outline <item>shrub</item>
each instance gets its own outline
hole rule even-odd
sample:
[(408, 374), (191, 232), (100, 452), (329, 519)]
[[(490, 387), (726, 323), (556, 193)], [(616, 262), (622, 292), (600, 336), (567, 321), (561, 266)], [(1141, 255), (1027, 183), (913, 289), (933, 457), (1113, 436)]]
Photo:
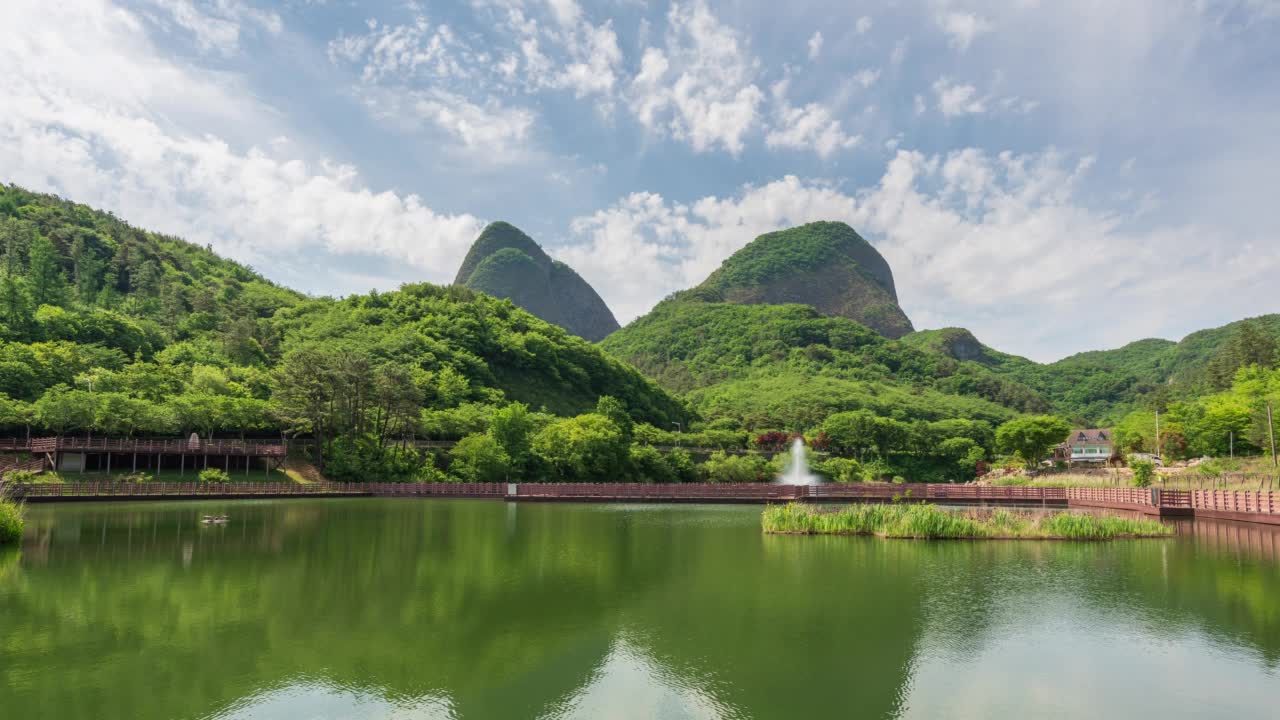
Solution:
[(510, 466), (510, 458), (496, 439), (488, 434), (473, 434), (462, 438), (450, 452), (449, 472), (464, 482), (480, 482), (487, 483), (503, 481), (507, 477)]
[(376, 437), (366, 435), (357, 438), (341, 437), (332, 444), (323, 470), (326, 476), (338, 482), (409, 482), (421, 473), (422, 461), (413, 449), (382, 445)]
[(133, 472), (122, 476), (118, 479), (122, 482), (131, 483), (148, 483), (154, 481), (154, 475), (146, 472)]
[(664, 456), (655, 447), (644, 445), (632, 445), (630, 449), (630, 462), (638, 482), (665, 483), (678, 481), (675, 474)]
[(861, 482), (866, 479), (864, 470), (861, 463), (856, 460), (843, 458), (831, 458), (824, 461), (817, 463), (815, 469), (822, 475), (832, 481), (841, 483), (856, 482)]
[(7, 499), (4, 495), (0, 493), (0, 545), (11, 543), (16, 543), (21, 540), (24, 524), (24, 511), (21, 505)]
[(1133, 472), (1133, 484), (1137, 487), (1150, 487), (1156, 466), (1152, 460), (1143, 458), (1130, 458), (1129, 465)]
[(731, 455), (719, 451), (712, 454), (708, 460), (701, 466), (707, 481), (718, 483), (744, 483), (769, 481), (773, 476), (770, 463), (763, 457), (757, 454)]
[(224, 483), (230, 481), (230, 476), (226, 471), (220, 468), (205, 468), (199, 472), (198, 479), (200, 482), (213, 483)]
[(9, 473), (4, 476), (4, 480), (17, 484), (34, 484), (40, 482), (39, 474), (35, 472), (27, 470), (18, 470)]

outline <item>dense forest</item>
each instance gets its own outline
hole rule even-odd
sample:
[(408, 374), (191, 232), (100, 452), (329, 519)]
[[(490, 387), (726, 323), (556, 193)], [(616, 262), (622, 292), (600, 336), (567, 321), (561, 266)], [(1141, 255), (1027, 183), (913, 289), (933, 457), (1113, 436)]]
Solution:
[[(680, 400), (590, 343), (503, 301), (464, 288), (417, 285), (339, 300), (307, 297), (274, 285), (250, 269), (182, 240), (139, 230), (110, 215), (48, 195), (0, 185), (0, 423), (12, 434), (94, 432), (113, 435), (300, 435), (317, 438), (325, 471), (338, 477), (405, 478), (438, 475), (437, 463), (406, 450), (404, 441), (420, 436), (454, 438), (486, 431), (499, 411), (517, 415), (532, 444), (535, 433), (592, 430), (597, 405), (632, 420), (664, 427), (692, 419)], [(458, 454), (462, 475), (477, 446), (474, 440)], [(500, 460), (513, 453), (489, 453)], [(629, 447), (614, 454), (626, 458)]]
[[(1149, 339), (1112, 351), (1084, 353), (1046, 366), (990, 349), (963, 329), (933, 330), (884, 334), (839, 311), (841, 297), (822, 298), (827, 308), (783, 300), (822, 251), (839, 253), (853, 295), (873, 291), (880, 300), (894, 299), (891, 274), (861, 237), (836, 222), (805, 225), (794, 248), (774, 233), (746, 247), (701, 287), (675, 294), (597, 346), (504, 301), (466, 287), (419, 284), (340, 299), (308, 297), (271, 283), (253, 270), (180, 239), (139, 230), (111, 215), (51, 196), (0, 184), (0, 427), (10, 435), (96, 433), (117, 436), (286, 436), (310, 438), (315, 462), (333, 479), (759, 481), (776, 475), (790, 437), (808, 438), (819, 470), (836, 480), (969, 480), (982, 464), (1004, 458), (1031, 463), (1072, 425), (1113, 425), (1127, 451), (1154, 449), (1154, 412), (1164, 412), (1160, 448), (1174, 456), (1261, 451), (1260, 409), (1280, 391), (1277, 367), (1280, 316), (1267, 316), (1190, 336), (1179, 343)], [(457, 441), (448, 451), (421, 454), (410, 441), (420, 438)], [(753, 294), (750, 279), (791, 283)]]

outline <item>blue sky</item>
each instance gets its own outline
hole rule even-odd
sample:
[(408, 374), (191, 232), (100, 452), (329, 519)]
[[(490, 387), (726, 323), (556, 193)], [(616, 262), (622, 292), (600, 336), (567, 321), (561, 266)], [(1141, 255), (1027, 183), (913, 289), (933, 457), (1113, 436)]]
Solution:
[(135, 224), (210, 245), (285, 284), (320, 295), (391, 289), (406, 281), (448, 282), (483, 223), (501, 218), (515, 223), (590, 280), (625, 324), (670, 292), (697, 284), (726, 257), (762, 232), (819, 219), (846, 220), (879, 248), (893, 266), (903, 306), (918, 327), (965, 326), (994, 347), (1044, 360), (1151, 336), (1169, 337), (1280, 309), (1274, 282), (1280, 269), (1280, 0), (952, 1), (750, 3), (529, 0), (346, 2), (335, 0), (5, 0), (0, 17), (0, 178), (111, 210)]

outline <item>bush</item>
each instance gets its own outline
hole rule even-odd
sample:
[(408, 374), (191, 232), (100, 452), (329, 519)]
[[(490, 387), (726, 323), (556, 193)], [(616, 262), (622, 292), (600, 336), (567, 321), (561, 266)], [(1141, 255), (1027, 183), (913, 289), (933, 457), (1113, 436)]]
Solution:
[(24, 525), (24, 507), (20, 504), (9, 500), (5, 491), (0, 487), (0, 545), (20, 542)]
[(1152, 460), (1143, 458), (1131, 458), (1128, 463), (1134, 474), (1133, 481), (1134, 486), (1139, 487), (1150, 487), (1155, 470), (1155, 465)]
[(832, 458), (815, 464), (815, 470), (829, 480), (840, 483), (859, 482), (866, 480), (864, 470), (861, 463), (856, 460), (843, 458)]
[(338, 482), (410, 482), (422, 472), (422, 461), (414, 450), (407, 448), (383, 446), (376, 437), (367, 435), (359, 437), (343, 437), (333, 442), (323, 469), (326, 476)]
[(199, 472), (198, 479), (200, 482), (213, 483), (225, 483), (230, 481), (230, 476), (225, 470), (218, 468), (205, 468)]
[(26, 470), (18, 470), (9, 473), (4, 476), (4, 480), (17, 484), (34, 484), (40, 482), (39, 474), (35, 472)]
[[(154, 475), (146, 472), (134, 472), (121, 476), (119, 479), (120, 482), (133, 483), (148, 483), (154, 481)], [(226, 475), (225, 471), (223, 474)]]
[(510, 467), (510, 458), (496, 439), (488, 434), (472, 434), (460, 440), (450, 453), (449, 472), (463, 482), (480, 482), (485, 483), (500, 482), (507, 478)]
[(737, 455), (729, 455), (723, 452), (715, 452), (702, 466), (702, 470), (708, 482), (721, 483), (742, 483), (770, 481), (773, 477), (772, 466), (765, 458), (757, 454)]
[(630, 462), (638, 482), (668, 483), (677, 481), (675, 473), (661, 452), (651, 446), (634, 444), (630, 447)]

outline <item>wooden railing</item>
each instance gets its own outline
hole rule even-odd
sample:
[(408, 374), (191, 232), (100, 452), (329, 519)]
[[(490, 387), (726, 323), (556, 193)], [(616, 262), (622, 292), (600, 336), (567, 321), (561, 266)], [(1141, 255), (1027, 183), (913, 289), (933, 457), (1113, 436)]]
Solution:
[(1275, 514), (1280, 513), (1280, 492), (1263, 491), (1195, 490), (1186, 492), (1190, 495), (1189, 506), (1195, 509), (1229, 512)]
[(1065, 488), (1066, 497), (1070, 501), (1079, 501), (1099, 503), (1123, 504), (1149, 506), (1153, 506), (1153, 497), (1150, 489), (1140, 488), (1098, 488), (1094, 487), (1078, 488)]
[(761, 483), (731, 483), (717, 484), (709, 483), (671, 484), (622, 483), (522, 483), (517, 486), (516, 498), (532, 498), (665, 500), (672, 499), (743, 500), (787, 499), (799, 499), (806, 496), (807, 487)]
[(364, 485), (371, 494), (382, 496), (406, 497), (417, 496), (493, 497), (504, 497), (507, 491), (507, 485), (500, 483), (372, 483)]
[(263, 496), (370, 495), (369, 485), (360, 483), (330, 483), (302, 484), (287, 482), (243, 482), (221, 483), (178, 482), (117, 483), (109, 482), (82, 483), (9, 484), (16, 496), (27, 499), (54, 497), (142, 497)]
[(169, 454), (280, 456), (286, 455), (286, 447), (278, 441), (268, 440), (230, 440), (142, 439), (63, 437), (59, 438), (39, 438), (31, 440), (26, 449), (34, 453), (50, 453), (58, 451)]

